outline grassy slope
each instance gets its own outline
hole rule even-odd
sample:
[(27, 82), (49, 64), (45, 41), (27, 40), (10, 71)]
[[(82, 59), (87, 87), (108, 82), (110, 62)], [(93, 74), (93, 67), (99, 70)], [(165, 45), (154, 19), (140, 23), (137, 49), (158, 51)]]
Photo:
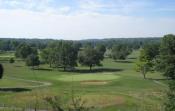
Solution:
[[(24, 63), (19, 61), (13, 64), (3, 63), (5, 67), (5, 79), (0, 81), (0, 86), (6, 85), (13, 86), (21, 84), (25, 85), (32, 84), (27, 82), (17, 81), (13, 81), (7, 78), (10, 77), (14, 77), (49, 82), (53, 84), (52, 86), (43, 88), (35, 88), (31, 90), (33, 91), (27, 92), (0, 92), (0, 104), (2, 103), (19, 106), (24, 106), (27, 104), (34, 105), (36, 98), (37, 94), (37, 100), (41, 103), (39, 107), (44, 107), (42, 100), (45, 96), (49, 96), (58, 95), (64, 97), (65, 101), (69, 99), (71, 90), (74, 88), (76, 95), (80, 95), (87, 100), (87, 105), (95, 105), (99, 111), (115, 111), (119, 110), (124, 111), (134, 111), (139, 108), (139, 110), (146, 111), (151, 111), (159, 110), (161, 105), (164, 92), (166, 90), (166, 86), (155, 83), (153, 80), (144, 80), (141, 74), (140, 74), (134, 70), (135, 68), (136, 57), (138, 56), (138, 51), (134, 51), (128, 58), (130, 58), (125, 61), (114, 61), (110, 59), (105, 59), (103, 62), (103, 68), (110, 69), (117, 69), (115, 70), (108, 70), (101, 72), (93, 73), (67, 72), (59, 71), (55, 69), (54, 70), (50, 70), (47, 65), (42, 65), (41, 68), (46, 70), (37, 70), (33, 71), (26, 67)], [(108, 84), (100, 85), (82, 85), (80, 81), (87, 80), (107, 80)], [(163, 78), (159, 73), (149, 73), (148, 76), (150, 78)], [(81, 69), (87, 69), (89, 68), (83, 67), (78, 67)], [(73, 81), (71, 81), (73, 77)]]

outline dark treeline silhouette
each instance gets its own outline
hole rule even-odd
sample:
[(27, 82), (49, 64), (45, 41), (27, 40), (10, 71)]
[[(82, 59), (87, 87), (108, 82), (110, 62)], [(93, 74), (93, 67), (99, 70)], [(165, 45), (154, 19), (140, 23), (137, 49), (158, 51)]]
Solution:
[[(103, 39), (91, 39), (75, 41), (72, 42), (79, 43), (80, 46), (85, 46), (83, 45), (91, 44), (92, 46), (96, 46), (98, 44), (102, 44), (106, 46), (106, 48), (112, 48), (113, 45), (118, 44), (125, 44), (125, 45), (127, 44), (130, 48), (134, 49), (138, 49), (139, 48), (145, 44), (153, 42), (153, 43), (157, 42), (161, 42), (160, 41), (161, 38), (155, 37), (153, 38), (119, 38)], [(33, 47), (37, 47), (38, 49), (42, 49), (46, 47), (48, 43), (56, 41), (60, 41), (61, 40), (47, 39), (22, 39), (6, 38), (0, 38), (0, 50), (3, 51), (14, 51), (20, 44), (24, 43), (29, 45)]]
[(105, 48), (110, 48), (108, 49), (112, 48), (113, 45), (118, 44), (123, 44), (127, 45), (131, 48), (134, 49), (138, 49), (144, 45), (150, 43), (160, 43), (161, 38), (159, 37), (154, 37), (150, 38), (117, 38), (101, 39), (93, 39), (81, 40), (80, 43), (86, 45), (84, 44), (88, 44), (90, 43), (95, 46), (98, 44), (103, 44), (107, 47)]

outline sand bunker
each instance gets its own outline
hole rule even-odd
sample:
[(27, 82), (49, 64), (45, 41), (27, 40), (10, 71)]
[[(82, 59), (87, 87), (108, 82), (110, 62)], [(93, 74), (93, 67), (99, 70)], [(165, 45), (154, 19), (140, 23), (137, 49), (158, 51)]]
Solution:
[(67, 82), (76, 81), (81, 81), (79, 82), (84, 81), (94, 81), (92, 80), (104, 81), (115, 80), (120, 78), (120, 76), (114, 74), (110, 74), (106, 73), (108, 74), (104, 73), (98, 73), (94, 74), (83, 74), (69, 75), (64, 75), (57, 77), (55, 77), (53, 78), (61, 81), (69, 81)]
[(103, 85), (108, 84), (108, 81), (104, 81), (96, 80), (90, 80), (88, 81), (81, 81), (80, 83), (83, 85)]

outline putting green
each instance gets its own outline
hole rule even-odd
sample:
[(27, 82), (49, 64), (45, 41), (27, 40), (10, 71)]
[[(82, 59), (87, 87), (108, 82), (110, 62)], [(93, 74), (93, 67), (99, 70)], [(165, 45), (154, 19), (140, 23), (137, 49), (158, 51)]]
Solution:
[(56, 79), (63, 81), (81, 81), (96, 80), (112, 80), (117, 79), (120, 77), (118, 75), (110, 74), (106, 74), (100, 73), (102, 74), (98, 73), (100, 74), (80, 74), (76, 75), (78, 74), (74, 75), (63, 75)]

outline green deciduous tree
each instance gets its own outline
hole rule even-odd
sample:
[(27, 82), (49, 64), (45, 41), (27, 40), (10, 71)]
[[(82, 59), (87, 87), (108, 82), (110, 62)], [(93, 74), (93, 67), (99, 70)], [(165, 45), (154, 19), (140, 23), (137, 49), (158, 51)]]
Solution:
[(175, 111), (175, 81), (174, 80), (170, 82), (169, 85), (169, 91), (167, 93), (167, 101), (165, 103), (165, 111)]
[(78, 60), (81, 65), (88, 66), (90, 67), (90, 71), (91, 70), (93, 66), (99, 66), (102, 64), (100, 63), (102, 59), (103, 61), (103, 57), (100, 56), (102, 56), (101, 53), (98, 52), (95, 48), (91, 47), (86, 47), (81, 51), (79, 52), (78, 56)]
[(99, 55), (99, 56), (101, 59), (102, 61), (104, 58), (104, 53), (106, 52), (106, 48), (105, 45), (101, 44), (99, 44), (94, 48), (98, 51)]
[(40, 63), (39, 58), (37, 55), (33, 54), (29, 55), (26, 59), (26, 65), (28, 66), (32, 66), (32, 68), (33, 70), (35, 66), (39, 66)]
[(152, 66), (152, 62), (148, 60), (147, 60), (145, 52), (146, 51), (142, 49), (140, 52), (139, 60), (136, 65), (137, 65), (136, 70), (138, 71), (143, 75), (144, 79), (146, 79), (146, 75), (149, 70), (150, 72), (150, 70)]
[(20, 58), (25, 59), (29, 56), (27, 55), (33, 54), (37, 54), (37, 49), (30, 46), (26, 44), (20, 44), (17, 48), (15, 54), (15, 56)]
[(9, 63), (14, 63), (15, 62), (14, 58), (10, 58), (9, 61)]
[(112, 58), (115, 60), (121, 60), (119, 59), (123, 60), (126, 59), (126, 58), (132, 51), (130, 48), (123, 44), (119, 44), (117, 45), (113, 45), (112, 50)]
[(54, 67), (59, 68), (59, 67), (64, 68), (65, 71), (67, 69), (65, 68), (73, 67), (77, 65), (77, 55), (79, 48), (77, 48), (77, 46), (70, 41), (56, 41), (58, 42), (51, 43), (47, 48), (43, 50), (41, 56), (46, 62), (50, 64), (51, 65), (49, 66), (54, 65)]
[(146, 76), (147, 72), (155, 70), (154, 69), (155, 61), (157, 56), (159, 53), (159, 44), (155, 44), (151, 43), (153, 44), (148, 44), (143, 47), (140, 52), (139, 61), (136, 65), (137, 65), (137, 71), (141, 72), (142, 76), (143, 74), (144, 79), (146, 79)]
[(160, 55), (158, 59), (157, 69), (160, 71), (162, 71), (164, 75), (165, 76), (172, 79), (175, 79), (175, 35), (169, 34), (170, 35), (165, 35), (162, 40), (160, 50)]
[(42, 50), (40, 55), (41, 57), (42, 62), (49, 64), (50, 67), (52, 67), (52, 65), (54, 62), (54, 55), (55, 51), (54, 53), (53, 48), (48, 47)]
[(55, 63), (56, 67), (63, 67), (64, 69), (65, 70), (67, 69), (65, 68), (72, 67), (73, 67), (77, 65), (77, 55), (78, 51), (74, 49), (76, 48), (73, 47), (73, 43), (72, 42), (68, 42), (63, 41), (59, 42), (55, 49), (55, 52), (57, 52), (55, 55)]
[(167, 93), (167, 99), (165, 105), (165, 111), (175, 111), (175, 35), (169, 34), (167, 35), (165, 35), (162, 39), (160, 50), (160, 55), (157, 61), (157, 69), (162, 72), (163, 72), (164, 76), (166, 76), (166, 77), (171, 79), (169, 85), (169, 91)]

